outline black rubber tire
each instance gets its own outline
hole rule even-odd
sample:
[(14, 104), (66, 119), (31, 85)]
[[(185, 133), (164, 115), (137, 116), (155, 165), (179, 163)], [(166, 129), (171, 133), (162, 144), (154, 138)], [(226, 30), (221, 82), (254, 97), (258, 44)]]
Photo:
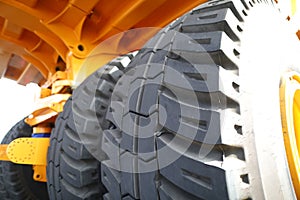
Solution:
[[(15, 164), (11, 162), (4, 161), (0, 161), (0, 199), (3, 200), (38, 200), (36, 199), (44, 200), (48, 199), (47, 187), (46, 183), (34, 181), (33, 178), (33, 170), (31, 165), (23, 165)], [(23, 137), (31, 137), (32, 132), (32, 128), (23, 121), (25, 120), (22, 120), (15, 125), (15, 126), (11, 128), (2, 141), (2, 144), (8, 144), (15, 139)]]
[[(82, 135), (89, 133), (92, 138), (92, 144), (99, 133), (99, 128), (108, 129), (112, 124), (105, 120), (105, 115), (110, 101), (110, 97), (115, 84), (123, 73), (122, 71), (128, 63), (124, 64), (124, 59), (131, 61), (133, 54), (117, 58), (105, 66), (101, 68), (88, 77), (80, 86), (73, 91), (73, 95), (66, 103), (63, 111), (58, 117), (55, 123), (55, 128), (52, 130), (50, 146), (48, 152), (48, 158), (47, 174), (49, 195), (51, 199), (61, 199), (65, 200), (74, 199), (101, 199), (106, 190), (101, 182), (100, 162), (88, 145), (89, 139)], [(89, 118), (92, 112), (94, 118)], [(84, 124), (87, 123), (88, 127)], [(97, 112), (94, 112), (96, 108)], [(82, 128), (87, 127), (87, 129)]]
[[(264, 9), (271, 10), (271, 16), (278, 20), (278, 10), (272, 1), (214, 0), (199, 6), (164, 29), (148, 42), (129, 66), (130, 70), (119, 80), (114, 90), (107, 118), (115, 127), (104, 131), (102, 148), (108, 158), (102, 162), (102, 181), (109, 192), (103, 196), (107, 199), (257, 199), (291, 198), (295, 197), (287, 171), (280, 121), (279, 90), (280, 77), (274, 86), (275, 96), (266, 96), (269, 102), (256, 107), (262, 109), (259, 115), (264, 116), (263, 110), (269, 107), (269, 103), (275, 100), (277, 106), (273, 111), (266, 124), (258, 127), (253, 124), (258, 121), (257, 113), (252, 110), (251, 93), (242, 85), (243, 79), (248, 80), (247, 86), (255, 83), (254, 76), (262, 71), (256, 66), (250, 66), (246, 63), (241, 64), (241, 48), (243, 40), (243, 29), (250, 15), (256, 15), (256, 7), (262, 8), (263, 12), (259, 12), (259, 17), (264, 18)], [(265, 140), (268, 148), (254, 138), (269, 133), (269, 141)], [(279, 122), (274, 133), (266, 128), (275, 127), (274, 123)], [(272, 70), (272, 66), (257, 65)], [(267, 159), (270, 165), (263, 163), (263, 157)], [(272, 59), (272, 53), (267, 52), (268, 59)], [(260, 20), (251, 23), (264, 25)], [(270, 49), (276, 49), (276, 45), (271, 43)], [(244, 67), (251, 71), (247, 76)], [(263, 86), (264, 80), (258, 79), (259, 83)], [(287, 38), (282, 37), (282, 42)]]

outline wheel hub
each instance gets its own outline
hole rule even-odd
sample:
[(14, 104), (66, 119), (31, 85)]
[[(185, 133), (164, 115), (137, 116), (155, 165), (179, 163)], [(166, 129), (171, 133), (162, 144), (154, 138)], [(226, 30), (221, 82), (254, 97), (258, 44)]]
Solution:
[(283, 130), (284, 140), (287, 157), (288, 162), (291, 176), (294, 188), (297, 198), (300, 198), (300, 156), (299, 158), (300, 152), (300, 74), (293, 72), (291, 72), (284, 75), (282, 79), (280, 90), (280, 97), (282, 126)]

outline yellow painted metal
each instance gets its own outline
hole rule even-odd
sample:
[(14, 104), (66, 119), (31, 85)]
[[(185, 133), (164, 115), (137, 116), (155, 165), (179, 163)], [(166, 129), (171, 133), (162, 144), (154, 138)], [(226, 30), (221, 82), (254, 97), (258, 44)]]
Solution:
[(299, 158), (300, 152), (300, 74), (293, 72), (291, 72), (284, 75), (282, 79), (280, 90), (281, 111), (283, 132), (286, 151), (290, 171), (293, 183), (297, 198), (300, 199), (300, 156)]
[(8, 145), (0, 145), (0, 160), (7, 161), (9, 161), (9, 157), (8, 159), (6, 152)]
[[(294, 97), (294, 103), (293, 107), (294, 121), (297, 121), (294, 124), (295, 131), (296, 135), (296, 141), (298, 149), (298, 153), (300, 156), (300, 87), (299, 90), (296, 91)], [(294, 120), (297, 119), (298, 121)]]
[(61, 92), (65, 87), (72, 87), (73, 85), (73, 81), (71, 80), (59, 80), (55, 81), (52, 85), (52, 89), (51, 93), (53, 94), (57, 94)]
[(25, 119), (25, 122), (31, 126), (38, 125), (38, 124), (46, 121), (57, 116), (57, 112), (56, 112), (49, 108), (45, 108), (45, 109), (37, 111), (36, 110), (33, 114), (29, 115), (29, 117)]
[(52, 128), (48, 127), (34, 127), (33, 129), (33, 133), (51, 133)]
[(57, 71), (56, 73), (51, 76), (50, 75), (47, 81), (43, 86), (44, 88), (48, 88), (49, 87), (54, 83), (59, 80), (64, 80), (68, 79), (68, 73), (63, 71)]
[(49, 144), (50, 140), (49, 138), (20, 138), (13, 140), (8, 146), (6, 152), (8, 157), (10, 161), (19, 164), (42, 165), (47, 165), (47, 161), (46, 157)]
[(34, 165), (33, 168), (34, 171), (33, 178), (35, 181), (43, 182), (47, 182), (46, 166), (47, 165)]
[(47, 181), (46, 177), (47, 153), (50, 142), (50, 138), (19, 138), (14, 140), (8, 145), (0, 145), (0, 159), (3, 160), (10, 161), (17, 164), (22, 164), (33, 165), (34, 174), (33, 175), (33, 179), (37, 181), (43, 182)]
[[(80, 68), (77, 63), (83, 62), (89, 55), (100, 43), (113, 36), (128, 30), (146, 27), (162, 27), (196, 6), (207, 0), (155, 0), (128, 0), (124, 1), (116, 0), (65, 0), (61, 1), (45, 0), (23, 1), (25, 0), (0, 0), (0, 26), (1, 30), (0, 37), (0, 41), (8, 41), (10, 47), (14, 46), (21, 50), (17, 53), (10, 49), (16, 49), (0, 45), (0, 51), (11, 53), (16, 53), (36, 67), (46, 79), (52, 76), (55, 72), (59, 61), (66, 63), (68, 54), (74, 57), (69, 60), (77, 60), (71, 65)], [(105, 56), (99, 59), (98, 67), (110, 60), (112, 56), (119, 55), (120, 49), (126, 49), (128, 45), (133, 44), (139, 49), (154, 33), (144, 34), (145, 41), (140, 35), (134, 36), (124, 34), (119, 41), (112, 45), (110, 49), (105, 49), (104, 53), (109, 50), (111, 56)], [(68, 66), (75, 78), (81, 70), (73, 70)], [(26, 77), (33, 79), (33, 74), (28, 73)]]
[[(0, 160), (5, 161), (9, 161), (14, 162), (18, 164), (26, 164), (33, 165), (34, 174), (33, 175), (33, 179), (36, 181), (42, 182), (46, 182), (47, 181), (46, 174), (46, 161), (47, 151), (49, 144), (49, 138), (21, 138), (24, 140), (18, 140), (14, 143), (10, 143), (10, 147), (9, 145), (0, 145)], [(9, 152), (9, 156), (8, 154), (7, 152)], [(25, 141), (25, 146), (24, 144)]]
[[(54, 120), (58, 114), (59, 113), (63, 111), (63, 107), (68, 98), (72, 95), (68, 93), (64, 94), (64, 90), (65, 88), (69, 88), (73, 85), (73, 81), (67, 79), (68, 72), (62, 72), (58, 71), (44, 84), (48, 86), (46, 87), (48, 88), (42, 88), (41, 91), (41, 95), (40, 93), (41, 98), (36, 101), (36, 107), (34, 111), (29, 117), (25, 119), (25, 122), (31, 126), (35, 126), (39, 125), (44, 122), (51, 119), (52, 119), (53, 122)], [(51, 87), (51, 89), (50, 89), (47, 87)]]
[[(82, 82), (85, 78), (98, 69), (99, 67), (104, 65), (111, 60), (117, 56), (127, 54), (128, 52), (132, 52), (137, 50), (141, 48), (141, 47), (148, 39), (161, 30), (161, 28), (157, 27), (146, 27), (142, 28), (138, 28), (132, 29), (116, 34), (102, 42), (97, 45), (89, 54), (85, 59), (81, 59), (76, 57), (72, 54), (69, 55), (67, 59), (68, 63), (67, 65), (69, 70), (70, 79), (74, 80), (75, 86)], [(133, 40), (134, 38), (138, 38), (138, 40)]]
[(51, 96), (43, 98), (44, 99), (39, 99), (39, 101), (35, 110), (29, 117), (25, 119), (25, 122), (31, 126), (35, 126), (52, 118), (57, 116), (58, 113), (62, 112), (64, 104), (71, 95), (69, 94), (56, 94)]
[(50, 96), (51, 94), (51, 89), (47, 88), (41, 88), (40, 94), (40, 98), (44, 98)]

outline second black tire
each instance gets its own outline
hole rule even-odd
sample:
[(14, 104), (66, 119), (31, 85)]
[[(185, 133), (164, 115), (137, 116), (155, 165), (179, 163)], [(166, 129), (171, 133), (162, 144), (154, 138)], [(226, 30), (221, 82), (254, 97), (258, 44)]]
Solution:
[(123, 74), (122, 70), (126, 67), (132, 58), (133, 54), (117, 58), (105, 66), (101, 68), (88, 77), (73, 93), (72, 97), (66, 102), (63, 112), (59, 115), (55, 123), (55, 128), (52, 130), (50, 146), (48, 150), (48, 162), (47, 171), (48, 187), (50, 198), (59, 200), (78, 199), (102, 199), (102, 195), (107, 191), (101, 182), (101, 175), (100, 160), (101, 152), (93, 150), (94, 144), (101, 135), (101, 129), (108, 129), (112, 124), (104, 118), (110, 101), (110, 96), (116, 82)]

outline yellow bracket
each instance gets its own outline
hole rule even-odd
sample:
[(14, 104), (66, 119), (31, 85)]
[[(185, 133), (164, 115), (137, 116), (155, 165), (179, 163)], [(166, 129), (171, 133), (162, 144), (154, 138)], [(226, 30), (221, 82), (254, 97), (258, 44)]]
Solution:
[(59, 71), (58, 71), (54, 74), (53, 74), (43, 86), (43, 87), (47, 88), (49, 87), (55, 82), (59, 80), (66, 80), (68, 75), (68, 73), (67, 72)]
[(7, 157), (6, 150), (8, 146), (9, 145), (0, 145), (0, 160), (5, 161), (9, 161), (9, 158)]
[(10, 161), (17, 164), (24, 164), (33, 165), (34, 173), (33, 178), (37, 181), (46, 182), (46, 178), (47, 152), (50, 141), (50, 138), (27, 138), (23, 137), (25, 138), (20, 138), (13, 140), (10, 144), (6, 145), (0, 145), (0, 160)]
[(55, 82), (52, 85), (52, 89), (51, 93), (53, 94), (57, 94), (65, 87), (69, 87), (67, 86), (71, 87), (73, 85), (73, 81), (69, 80), (59, 80)]
[(34, 165), (33, 168), (34, 171), (33, 178), (35, 181), (43, 182), (47, 182), (46, 166), (47, 165)]
[[(59, 71), (54, 74), (54, 75), (50, 77), (46, 83), (45, 83), (41, 89), (41, 93), (40, 97), (43, 98), (50, 96), (53, 94), (58, 94), (64, 87), (69, 86), (71, 87), (73, 85), (73, 81), (72, 80), (68, 80), (68, 72)], [(53, 89), (48, 89), (51, 87)]]
[(13, 162), (19, 164), (43, 165), (47, 165), (47, 161), (46, 157), (50, 139), (48, 138), (20, 138), (13, 140), (8, 146), (6, 152), (7, 156), (11, 162)]
[(40, 94), (40, 98), (44, 98), (50, 96), (51, 94), (51, 89), (45, 88), (41, 88)]
[(37, 106), (35, 110), (29, 117), (25, 119), (25, 122), (31, 126), (34, 126), (39, 124), (55, 116), (59, 113), (63, 111), (63, 108), (64, 104), (71, 95), (69, 94), (57, 94), (39, 100), (37, 103), (38, 106)]
[(40, 127), (38, 126), (33, 128), (33, 133), (36, 133), (34, 134), (39, 133), (44, 133), (42, 134), (46, 133), (49, 133), (50, 135), (52, 128), (48, 127)]

